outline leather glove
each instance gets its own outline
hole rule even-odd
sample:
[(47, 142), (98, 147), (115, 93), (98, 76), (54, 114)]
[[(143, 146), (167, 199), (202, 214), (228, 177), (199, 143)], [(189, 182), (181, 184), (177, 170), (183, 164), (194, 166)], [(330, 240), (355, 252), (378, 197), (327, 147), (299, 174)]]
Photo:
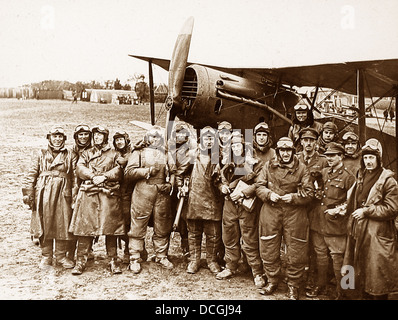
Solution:
[(156, 165), (155, 167), (150, 167), (149, 175), (152, 177), (152, 176), (156, 176), (159, 172), (160, 171), (158, 167), (157, 169)]
[(33, 207), (33, 202), (34, 204), (33, 197), (31, 196), (26, 195), (24, 196), (23, 197), (23, 203), (27, 205), (28, 205), (29, 209), (32, 209)]
[(184, 186), (179, 186), (181, 187), (178, 187), (177, 197), (179, 200), (182, 196), (183, 197), (187, 196), (188, 192), (188, 187)]
[(99, 176), (94, 176), (92, 180), (95, 185), (100, 185), (100, 184), (105, 182), (106, 181), (106, 177), (102, 175), (97, 175)]
[(227, 185), (223, 184), (221, 187), (221, 192), (226, 195), (230, 193), (231, 193), (231, 191)]

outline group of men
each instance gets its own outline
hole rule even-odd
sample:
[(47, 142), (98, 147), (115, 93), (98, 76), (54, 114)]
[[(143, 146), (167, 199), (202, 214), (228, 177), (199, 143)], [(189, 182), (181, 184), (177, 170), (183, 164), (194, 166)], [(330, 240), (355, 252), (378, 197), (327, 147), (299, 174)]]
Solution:
[[(41, 267), (51, 266), (55, 255), (56, 264), (72, 269), (72, 274), (79, 275), (85, 270), (95, 239), (104, 235), (110, 270), (114, 275), (122, 272), (117, 253), (119, 239), (125, 243), (123, 260), (131, 272), (138, 273), (142, 270), (142, 263), (147, 260), (146, 240), (148, 225), (153, 228), (152, 238), (155, 262), (167, 270), (175, 268), (168, 256), (170, 238), (177, 210), (182, 215), (177, 226), (181, 236), (181, 249), (189, 258), (186, 272), (193, 274), (201, 268), (202, 251), (206, 257), (207, 267), (220, 281), (237, 275), (241, 266), (251, 269), (255, 286), (261, 294), (270, 295), (277, 289), (282, 273), (281, 257), (286, 266), (287, 295), (289, 299), (299, 299), (299, 290), (307, 273), (315, 276), (315, 284), (307, 289), (306, 296), (316, 297), (324, 290), (328, 281), (328, 270), (331, 260), (336, 282), (336, 299), (345, 295), (340, 283), (347, 244), (358, 243), (357, 232), (350, 233), (364, 217), (364, 213), (351, 216), (347, 208), (348, 191), (355, 184), (358, 168), (365, 172), (369, 161), (367, 155), (377, 157), (381, 169), (381, 146), (371, 138), (361, 150), (358, 137), (354, 132), (346, 132), (337, 143), (338, 131), (334, 123), (327, 122), (317, 130), (309, 126), (301, 128), (291, 137), (282, 137), (276, 142), (274, 150), (269, 125), (263, 121), (253, 128), (253, 140), (249, 141), (228, 122), (222, 121), (216, 130), (209, 126), (202, 128), (197, 140), (188, 126), (181, 121), (176, 124), (169, 141), (165, 141), (162, 128), (155, 126), (146, 132), (144, 138), (132, 146), (127, 132), (115, 132), (111, 146), (108, 142), (109, 130), (100, 126), (78, 125), (74, 132), (75, 143), (72, 149), (65, 148), (66, 134), (62, 127), (55, 127), (47, 134), (48, 148), (40, 151), (23, 182), (23, 199), (32, 209), (31, 229), (33, 236), (39, 239), (42, 252)], [(355, 202), (356, 213), (360, 207), (369, 218), (380, 201), (383, 207), (388, 200), (386, 219), (388, 223), (394, 220), (398, 209), (397, 188), (395, 179), (390, 174), (385, 177), (391, 185), (392, 192), (373, 202), (365, 209), (366, 197), (362, 174), (361, 191), (361, 202)], [(385, 288), (371, 294), (378, 296), (386, 293)], [(367, 193), (371, 192), (371, 185), (367, 184)], [(373, 185), (379, 177), (372, 176)], [(205, 233), (205, 248), (201, 248)], [(286, 248), (283, 258), (281, 247)]]

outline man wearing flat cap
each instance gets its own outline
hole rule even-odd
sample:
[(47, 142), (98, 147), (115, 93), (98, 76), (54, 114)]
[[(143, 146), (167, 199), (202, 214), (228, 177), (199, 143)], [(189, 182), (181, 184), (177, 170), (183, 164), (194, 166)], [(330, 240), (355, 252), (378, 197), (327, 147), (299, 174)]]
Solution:
[[(321, 186), (320, 179), (321, 181), (321, 176), (320, 171), (324, 168), (328, 166), (327, 160), (325, 156), (318, 153), (317, 149), (318, 133), (315, 129), (309, 127), (307, 128), (303, 128), (299, 133), (299, 140), (302, 147), (302, 151), (297, 154), (299, 161), (303, 163), (306, 166), (310, 173), (315, 193), (317, 193)], [(309, 251), (309, 267), (307, 271), (307, 287), (311, 287), (315, 277), (314, 273), (315, 269), (315, 255), (310, 232)], [(312, 219), (311, 215), (314, 202), (308, 203), (307, 211), (309, 215), (310, 224)]]
[(318, 133), (315, 129), (311, 128), (305, 128), (300, 131), (299, 136), (301, 145), (303, 150), (297, 154), (300, 161), (304, 163), (311, 172), (323, 170), (322, 169), (327, 166), (327, 161), (325, 157), (316, 151), (316, 145), (318, 137)]
[(326, 147), (325, 155), (329, 166), (321, 171), (322, 175), (323, 187), (322, 196), (315, 203), (311, 216), (312, 217), (310, 227), (311, 237), (316, 254), (317, 272), (317, 279), (316, 286), (312, 289), (306, 292), (307, 297), (315, 297), (322, 293), (325, 288), (327, 281), (328, 259), (328, 253), (329, 251), (333, 262), (333, 268), (336, 279), (336, 298), (339, 299), (343, 297), (343, 292), (340, 284), (341, 280), (341, 271), (346, 243), (347, 224), (348, 218), (345, 211), (348, 191), (354, 183), (355, 177), (343, 166), (344, 146), (335, 142), (331, 142)]
[[(259, 294), (270, 295), (277, 289), (281, 272), (280, 248), (283, 236), (287, 249), (287, 264), (286, 271), (289, 299), (295, 300), (299, 299), (299, 289), (307, 262), (308, 248), (308, 233), (309, 225), (306, 207), (312, 199), (313, 187), (310, 181), (310, 175), (307, 167), (296, 158), (292, 139), (283, 136), (277, 143), (276, 148), (277, 157), (267, 162), (260, 172), (256, 182), (257, 186), (256, 194), (263, 202), (260, 213), (259, 221), (260, 255), (264, 266), (264, 270), (269, 282), (260, 292)], [(299, 192), (300, 188), (304, 192)]]

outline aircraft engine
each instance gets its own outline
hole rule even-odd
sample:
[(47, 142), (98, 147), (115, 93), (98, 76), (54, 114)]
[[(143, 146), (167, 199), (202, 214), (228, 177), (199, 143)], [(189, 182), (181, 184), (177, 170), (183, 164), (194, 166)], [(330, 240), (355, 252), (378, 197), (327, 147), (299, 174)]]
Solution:
[(192, 123), (195, 127), (199, 128), (209, 124), (216, 127), (218, 122), (225, 120), (230, 122), (236, 129), (253, 128), (258, 123), (262, 121), (273, 122), (272, 126), (277, 126), (290, 125), (290, 119), (287, 113), (290, 108), (299, 102), (300, 96), (292, 91), (288, 91), (283, 88), (277, 92), (275, 85), (268, 83), (261, 83), (204, 66), (194, 64), (186, 68), (181, 95), (183, 104), (175, 111), (180, 118), (188, 122)]

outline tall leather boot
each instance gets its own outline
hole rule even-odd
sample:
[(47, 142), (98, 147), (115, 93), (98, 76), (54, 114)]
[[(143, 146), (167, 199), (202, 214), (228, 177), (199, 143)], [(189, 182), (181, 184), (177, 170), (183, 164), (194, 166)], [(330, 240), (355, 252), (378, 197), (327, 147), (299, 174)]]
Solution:
[(122, 272), (117, 259), (117, 236), (109, 235), (108, 234), (105, 238), (107, 255), (109, 259), (110, 257), (109, 267), (112, 274), (118, 274), (122, 273)]
[(200, 234), (191, 234), (191, 232), (188, 236), (189, 246), (190, 257), (189, 258), (190, 261), (187, 267), (187, 272), (192, 274), (197, 272), (200, 268), (201, 250), (202, 235)]
[(55, 249), (56, 265), (61, 266), (66, 269), (70, 269), (74, 267), (75, 263), (66, 256), (67, 252), (67, 250), (70, 246), (70, 241), (66, 240), (55, 240)]
[(73, 239), (73, 240), (68, 241), (68, 246), (66, 255), (70, 260), (74, 261), (75, 259), (75, 255), (77, 248), (77, 239)]
[(88, 258), (88, 252), (92, 243), (93, 239), (93, 237), (87, 237), (83, 236), (85, 237), (78, 237), (77, 254), (77, 259), (76, 264), (72, 272), (73, 275), (78, 275), (82, 274), (85, 269)]
[(42, 257), (39, 266), (40, 269), (46, 269), (52, 266), (53, 258), (53, 239), (46, 240), (40, 239), (40, 245), (42, 253)]
[(316, 297), (324, 291), (325, 289), (328, 277), (328, 264), (323, 265), (321, 264), (317, 264), (317, 282), (315, 287), (307, 291), (306, 292), (306, 296), (312, 298)]

